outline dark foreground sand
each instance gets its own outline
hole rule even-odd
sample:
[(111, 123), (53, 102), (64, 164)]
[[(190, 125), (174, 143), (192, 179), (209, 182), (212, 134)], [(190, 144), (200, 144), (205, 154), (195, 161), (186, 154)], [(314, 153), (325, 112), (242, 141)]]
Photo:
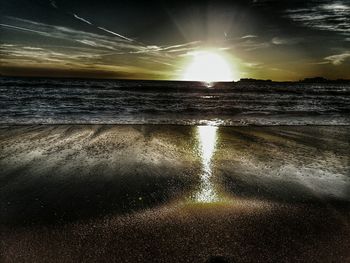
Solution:
[(198, 127), (182, 126), (127, 126), (64, 125), (60, 126), (1, 126), (0, 134), (0, 262), (350, 262), (350, 127), (221, 127), (215, 131), (215, 149), (212, 153), (209, 174), (210, 187), (216, 194), (216, 199), (204, 201), (196, 199), (197, 193), (207, 189), (203, 185), (203, 168), (207, 159), (203, 157), (203, 145), (210, 149), (212, 137), (199, 137)]

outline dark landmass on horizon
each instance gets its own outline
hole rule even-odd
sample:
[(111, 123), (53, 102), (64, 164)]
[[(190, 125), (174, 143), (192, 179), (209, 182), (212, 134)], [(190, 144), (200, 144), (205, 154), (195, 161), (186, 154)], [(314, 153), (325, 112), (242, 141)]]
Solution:
[(246, 78), (242, 78), (238, 81), (236, 82), (241, 83), (316, 83), (335, 84), (350, 84), (350, 79), (327, 79), (323, 77), (312, 77), (310, 78), (305, 78), (301, 80), (295, 81), (276, 81), (268, 79), (267, 80), (259, 79)]

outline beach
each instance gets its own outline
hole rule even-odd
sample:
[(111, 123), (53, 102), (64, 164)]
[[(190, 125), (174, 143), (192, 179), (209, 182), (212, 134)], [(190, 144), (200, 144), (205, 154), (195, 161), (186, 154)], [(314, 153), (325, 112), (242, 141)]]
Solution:
[(295, 1), (268, 0), (190, 1), (0, 0), (0, 263), (271, 263), (350, 263), (350, 0), (317, 0)]
[(345, 262), (350, 260), (350, 206), (350, 166), (349, 145), (350, 126), (304, 126), (226, 127), (165, 125), (2, 125), (0, 129), (0, 199), (1, 257), (4, 262), (240, 262)]

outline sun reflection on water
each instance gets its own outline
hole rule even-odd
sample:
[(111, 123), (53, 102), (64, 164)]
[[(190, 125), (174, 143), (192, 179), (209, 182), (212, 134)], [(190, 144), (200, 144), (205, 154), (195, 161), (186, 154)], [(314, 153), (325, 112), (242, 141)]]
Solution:
[(195, 195), (195, 201), (200, 202), (206, 203), (218, 201), (218, 195), (216, 191), (215, 187), (212, 181), (212, 176), (211, 163), (212, 157), (215, 151), (216, 144), (217, 138), (217, 127), (211, 126), (197, 126), (197, 134), (199, 142), (199, 146), (200, 154), (202, 161), (202, 170), (200, 179), (201, 179), (200, 185), (198, 191)]

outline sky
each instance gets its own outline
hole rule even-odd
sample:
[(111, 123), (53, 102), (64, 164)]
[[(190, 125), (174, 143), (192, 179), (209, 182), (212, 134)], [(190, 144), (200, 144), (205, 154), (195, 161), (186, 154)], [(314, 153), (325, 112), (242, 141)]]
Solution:
[(231, 66), (236, 78), (251, 78), (281, 80), (297, 80), (309, 77), (321, 76), (332, 79), (343, 78), (350, 78), (350, 1), (326, 1), (322, 0), (304, 1), (280, 0), (182, 1), (82, 0), (0, 0), (0, 75), (60, 77), (75, 77), (174, 80), (181, 80), (186, 69), (196, 54), (204, 50), (220, 54)]

